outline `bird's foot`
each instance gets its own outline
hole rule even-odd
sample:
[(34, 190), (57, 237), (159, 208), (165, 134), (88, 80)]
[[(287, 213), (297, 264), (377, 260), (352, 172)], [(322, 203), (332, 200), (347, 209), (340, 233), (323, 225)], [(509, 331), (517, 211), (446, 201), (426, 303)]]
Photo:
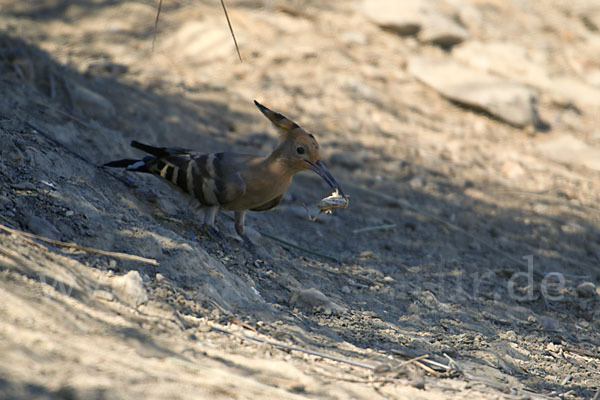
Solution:
[(220, 241), (222, 242), (226, 241), (226, 239), (224, 235), (215, 227), (210, 225), (204, 225), (203, 227), (208, 236), (214, 240)]
[(247, 234), (244, 233), (240, 235), (242, 239), (243, 239), (249, 249), (254, 256), (258, 257), (258, 249), (254, 242), (251, 240)]

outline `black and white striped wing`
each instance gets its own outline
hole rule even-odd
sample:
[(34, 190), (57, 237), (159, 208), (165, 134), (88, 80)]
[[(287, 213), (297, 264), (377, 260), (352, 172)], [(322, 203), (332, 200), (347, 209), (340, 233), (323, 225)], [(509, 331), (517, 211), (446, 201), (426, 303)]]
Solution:
[(180, 148), (155, 147), (132, 141), (132, 146), (153, 155), (140, 160), (131, 160), (127, 159), (110, 162), (104, 165), (110, 167), (122, 167), (132, 171), (150, 173), (161, 177), (180, 190), (196, 199), (200, 206), (216, 206), (228, 203), (237, 199), (246, 193), (246, 185), (239, 172), (229, 166), (226, 153), (220, 153), (204, 154)]
[(247, 186), (238, 172), (229, 173), (223, 164), (224, 153), (200, 154), (189, 153), (185, 154), (169, 155), (154, 159), (147, 167), (148, 171), (168, 181), (184, 192), (197, 199), (201, 206), (215, 206), (228, 203), (244, 195)]

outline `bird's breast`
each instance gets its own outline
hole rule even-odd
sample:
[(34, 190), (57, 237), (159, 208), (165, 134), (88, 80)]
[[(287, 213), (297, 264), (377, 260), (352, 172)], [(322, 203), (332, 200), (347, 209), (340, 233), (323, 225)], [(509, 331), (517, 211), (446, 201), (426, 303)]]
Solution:
[(256, 208), (259, 207), (281, 195), (287, 190), (292, 181), (292, 177), (276, 177), (271, 176), (261, 179), (254, 179), (246, 180), (246, 192), (242, 197), (224, 205), (221, 207), (227, 210), (238, 211)]

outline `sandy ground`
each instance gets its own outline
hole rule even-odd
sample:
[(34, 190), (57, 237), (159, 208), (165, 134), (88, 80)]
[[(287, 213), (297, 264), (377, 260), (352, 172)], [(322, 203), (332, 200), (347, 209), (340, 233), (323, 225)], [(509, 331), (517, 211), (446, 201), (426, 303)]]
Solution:
[[(414, 33), (383, 25), (359, 1), (227, 1), (244, 62), (238, 62), (219, 1), (165, 1), (153, 53), (152, 36), (157, 3), (145, 1), (54, 1), (0, 2), (0, 225), (83, 246), (155, 259), (158, 265), (49, 244), (6, 230), (0, 233), (0, 397), (13, 399), (244, 398), (435, 399), (458, 398), (597, 398), (600, 387), (600, 180), (600, 9), (593, 2), (462, 0), (428, 2), (427, 17), (438, 21)], [(231, 220), (223, 213), (217, 223), (227, 240), (218, 242), (206, 235), (184, 199), (153, 177), (102, 170), (96, 166), (109, 160), (140, 155), (128, 146), (131, 140), (212, 151), (232, 150), (266, 154), (277, 142), (275, 131), (253, 106), (253, 98), (287, 115), (315, 134), (331, 170), (351, 198), (351, 207), (309, 222), (303, 205), (314, 205), (329, 191), (314, 173), (299, 174), (278, 209), (249, 215), (247, 224), (260, 247), (258, 258), (235, 236)], [(437, 68), (451, 61), (465, 67), (464, 82), (480, 74), (517, 83), (534, 94), (538, 120), (519, 126), (482, 107), (458, 101), (414, 68), (425, 59)], [(441, 47), (428, 29), (443, 27), (440, 16), (462, 28), (461, 44)], [(268, 340), (365, 364), (357, 366), (251, 340)], [(447, 367), (425, 362), (402, 363), (420, 355)], [(258, 232), (286, 240), (286, 245)]]

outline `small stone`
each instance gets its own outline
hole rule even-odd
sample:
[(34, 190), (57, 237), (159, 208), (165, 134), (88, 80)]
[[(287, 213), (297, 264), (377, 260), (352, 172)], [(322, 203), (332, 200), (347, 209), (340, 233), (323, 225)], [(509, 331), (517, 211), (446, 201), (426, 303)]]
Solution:
[(148, 296), (144, 287), (142, 278), (138, 271), (132, 270), (125, 275), (112, 278), (112, 282), (111, 282), (114, 292), (120, 300), (133, 307), (135, 307), (148, 301)]
[(468, 32), (461, 26), (450, 18), (449, 18), (444, 15), (435, 13), (426, 17), (423, 28), (419, 33), (419, 40), (423, 42), (431, 43), (445, 48), (449, 48), (462, 42), (469, 38)]
[(351, 288), (350, 290), (349, 286), (346, 285), (341, 288), (342, 293), (346, 294), (350, 294), (351, 292)]
[(518, 162), (506, 161), (501, 164), (500, 171), (503, 176), (508, 179), (515, 179), (524, 175), (525, 171)]
[(576, 287), (576, 291), (577, 295), (581, 298), (589, 298), (594, 297), (594, 296), (596, 292), (596, 287), (594, 283), (590, 282), (583, 282)]
[(423, 187), (424, 185), (424, 184), (423, 180), (419, 177), (413, 177), (409, 182), (410, 187), (416, 189)]
[(393, 31), (400, 35), (414, 35), (422, 28), (422, 16), (418, 2), (408, 1), (369, 0), (362, 2), (362, 10), (366, 15), (370, 19), (376, 24), (383, 28)]
[(546, 316), (542, 316), (538, 318), (537, 322), (545, 329), (549, 331), (558, 331), (560, 330), (560, 326), (557, 320), (554, 319)]
[(318, 290), (314, 288), (302, 289), (294, 291), (291, 296), (289, 301), (291, 305), (299, 308), (316, 309), (321, 308), (327, 313), (341, 314), (345, 313), (347, 309), (332, 302), (328, 297)]
[(161, 282), (165, 280), (164, 274), (163, 276), (161, 273), (156, 273), (155, 277), (156, 281)]
[(70, 210), (68, 210), (67, 212), (66, 210), (65, 216), (70, 217), (74, 215), (74, 211)]
[(57, 228), (45, 219), (34, 215), (28, 215), (25, 220), (25, 224), (28, 230), (33, 233), (50, 239), (56, 240), (60, 240), (61, 235)]
[(112, 293), (105, 290), (94, 290), (93, 293), (93, 297), (100, 300), (110, 301), (114, 301), (115, 297)]
[(362, 259), (375, 259), (377, 258), (376, 254), (372, 251), (368, 250), (361, 252), (359, 256)]

